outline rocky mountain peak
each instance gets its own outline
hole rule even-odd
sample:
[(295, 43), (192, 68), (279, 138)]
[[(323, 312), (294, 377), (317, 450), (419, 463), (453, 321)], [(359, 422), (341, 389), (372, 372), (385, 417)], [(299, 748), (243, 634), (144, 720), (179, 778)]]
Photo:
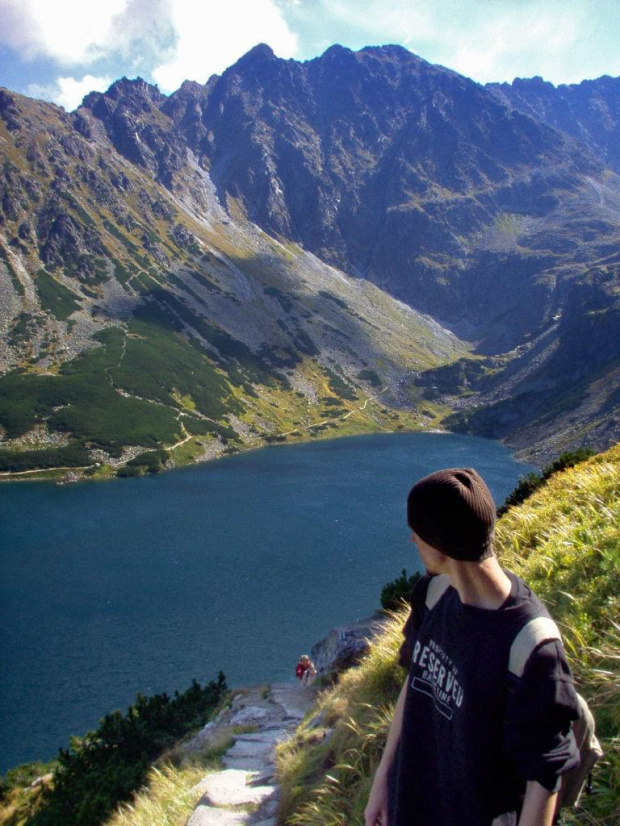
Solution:
[[(85, 98), (78, 113), (83, 117), (87, 111), (102, 123), (114, 148), (132, 162), (150, 170), (161, 183), (171, 189), (174, 174), (182, 167), (185, 159), (185, 149), (173, 127), (172, 121), (166, 124), (160, 114), (168, 98), (162, 94), (156, 86), (147, 83), (142, 78), (130, 79), (125, 77), (115, 83), (104, 93), (93, 92)], [(78, 122), (75, 127), (84, 134), (88, 128), (84, 122)]]
[(15, 96), (8, 90), (0, 87), (0, 116), (4, 121), (10, 131), (19, 128), (19, 113), (16, 104)]
[(255, 46), (240, 58), (231, 68), (242, 67), (246, 68), (250, 65), (266, 61), (279, 60), (270, 46), (264, 43), (260, 43)]
[(354, 54), (352, 50), (339, 44), (333, 44), (318, 58), (315, 60), (331, 60), (344, 57), (348, 57)]
[(366, 46), (357, 53), (361, 55), (367, 54), (382, 57), (386, 57), (407, 62), (411, 61), (426, 62), (418, 56), (404, 47), (397, 44), (388, 44), (379, 46)]
[[(546, 81), (541, 75), (536, 75), (531, 78), (522, 78), (518, 77), (514, 79), (513, 84), (516, 88), (520, 88), (527, 87), (539, 89), (552, 90), (556, 88), (552, 82)], [(501, 84), (503, 85), (510, 86), (510, 84)]]
[(94, 113), (97, 107), (101, 108), (102, 101), (104, 101), (106, 110), (114, 109), (120, 105), (134, 111), (147, 111), (154, 106), (158, 106), (165, 100), (165, 96), (160, 92), (157, 86), (148, 83), (140, 77), (133, 79), (124, 77), (111, 85), (105, 93), (92, 92), (84, 98), (81, 108), (91, 109)]
[(488, 83), (487, 88), (512, 107), (525, 113), (573, 137), (596, 154), (607, 166), (620, 173), (620, 78), (606, 76), (593, 80), (585, 80), (578, 84), (564, 84), (556, 86), (538, 76), (529, 79), (517, 78), (511, 83)]

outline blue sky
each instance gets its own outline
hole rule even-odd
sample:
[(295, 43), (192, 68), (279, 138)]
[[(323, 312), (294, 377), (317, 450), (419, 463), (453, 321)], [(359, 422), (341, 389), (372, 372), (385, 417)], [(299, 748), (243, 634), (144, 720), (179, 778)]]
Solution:
[(554, 83), (576, 83), (605, 74), (620, 76), (620, 0), (0, 0), (0, 84), (18, 92), (56, 102), (71, 111), (90, 90), (105, 90), (116, 78), (141, 76), (167, 93), (176, 90), (185, 78), (204, 83), (212, 73), (219, 74), (258, 42), (267, 42), (279, 57), (306, 60), (318, 55), (335, 42), (354, 49), (396, 42), (431, 62), (441, 64), (481, 82), (539, 75)]

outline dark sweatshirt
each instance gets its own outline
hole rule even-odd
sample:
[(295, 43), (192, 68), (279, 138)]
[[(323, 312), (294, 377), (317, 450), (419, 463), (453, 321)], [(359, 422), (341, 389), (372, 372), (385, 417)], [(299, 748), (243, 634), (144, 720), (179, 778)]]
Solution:
[(520, 680), (508, 674), (508, 658), (511, 645), (519, 630), (533, 617), (549, 615), (540, 601), (518, 577), (507, 572), (512, 584), (510, 595), (498, 610), (488, 610), (462, 604), (457, 591), (450, 587), (431, 611), (424, 604), (429, 577), (420, 580), (414, 592), (411, 614), (404, 629), (405, 641), (401, 650), (402, 664), (409, 668), (408, 685), (400, 742), (390, 773), (389, 826), (490, 826), (495, 817), (518, 810), (527, 780), (534, 780), (554, 792), (560, 775), (579, 763), (579, 754), (569, 727), (578, 714), (577, 700), (561, 642), (547, 642), (534, 651)]

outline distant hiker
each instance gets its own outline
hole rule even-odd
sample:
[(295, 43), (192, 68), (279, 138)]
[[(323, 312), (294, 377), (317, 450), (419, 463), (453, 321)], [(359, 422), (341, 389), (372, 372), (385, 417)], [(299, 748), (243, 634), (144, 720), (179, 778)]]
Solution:
[(550, 826), (554, 821), (560, 776), (579, 765), (579, 754), (570, 725), (578, 716), (578, 700), (557, 630), (543, 605), (523, 581), (500, 566), (492, 548), (495, 508), (489, 489), (474, 469), (455, 468), (436, 472), (418, 482), (408, 495), (407, 520), (427, 574), (415, 585), (410, 616), (405, 625), (400, 661), (409, 671), (398, 700), (383, 756), (376, 772), (365, 813), (365, 826)]
[(302, 680), (302, 685), (309, 686), (314, 684), (317, 678), (317, 671), (313, 663), (310, 659), (309, 665), (304, 674)]
[(314, 684), (313, 683), (316, 679), (317, 673), (316, 669), (309, 656), (304, 654), (300, 658), (296, 666), (296, 676), (303, 686)]
[(309, 667), (310, 659), (306, 654), (300, 656), (300, 658), (296, 666), (296, 678), (301, 682), (303, 679), (305, 673)]

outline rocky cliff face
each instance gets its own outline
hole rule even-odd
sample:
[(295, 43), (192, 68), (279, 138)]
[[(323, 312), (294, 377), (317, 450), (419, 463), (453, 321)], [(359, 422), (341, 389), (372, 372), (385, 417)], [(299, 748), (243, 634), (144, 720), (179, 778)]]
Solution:
[[(560, 130), (550, 103), (517, 104), (513, 87), (486, 88), (393, 46), (352, 51), (336, 46), (307, 63), (278, 59), (267, 46), (258, 46), (205, 86), (188, 82), (168, 98), (144, 81), (122, 79), (104, 93), (91, 93), (75, 114), (4, 91), (0, 92), (0, 148), (3, 158), (0, 202), (3, 369), (58, 375), (59, 381), (9, 373), (6, 388), (24, 402), (0, 411), (6, 437), (19, 438), (36, 425), (59, 435), (81, 451), (114, 451), (181, 444), (209, 434), (234, 442), (334, 426), (363, 395), (381, 390), (385, 423), (403, 407), (431, 417), (438, 401), (460, 409), (456, 425), (512, 439), (533, 421), (536, 405), (524, 401), (544, 387), (547, 405), (577, 410), (578, 433), (603, 444), (617, 432), (615, 373), (620, 232), (620, 183), (610, 168), (615, 84), (588, 87), (591, 115), (584, 131)], [(153, 432), (102, 437), (103, 419), (94, 429), (85, 420), (95, 401), (125, 423), (146, 404), (158, 423)], [(98, 393), (68, 404), (76, 380), (89, 382), (96, 371)], [(568, 388), (577, 381), (585, 388), (571, 403)], [(275, 411), (285, 397), (293, 402), (285, 416)], [(469, 350), (477, 355), (437, 372)], [(534, 437), (540, 442), (551, 418)]]
[[(164, 107), (207, 165), (223, 201), (237, 200), (251, 219), (270, 232), (292, 239), (344, 270), (368, 278), (410, 304), (454, 324), (467, 322), (481, 329), (481, 336), (498, 324), (504, 329), (507, 305), (518, 327), (536, 326), (551, 304), (549, 295), (530, 303), (515, 284), (515, 274), (526, 292), (538, 292), (541, 271), (557, 268), (557, 255), (568, 261), (566, 236), (577, 246), (584, 236), (566, 225), (565, 209), (579, 192), (584, 204), (593, 198), (588, 177), (600, 178), (603, 164), (563, 134), (499, 101), (492, 92), (448, 70), (430, 65), (400, 47), (369, 48), (356, 53), (335, 45), (321, 57), (307, 63), (279, 60), (267, 46), (258, 46), (222, 75), (200, 98), (183, 88)], [(513, 342), (498, 342), (499, 348), (518, 342), (519, 328)], [(594, 201), (587, 210), (594, 216), (598, 210)], [(503, 252), (512, 253), (507, 266)]]
[(513, 107), (577, 139), (586, 146), (609, 168), (620, 174), (620, 78), (604, 76), (595, 80), (585, 80), (579, 84), (555, 86), (539, 77), (528, 79), (515, 79), (512, 84), (504, 83), (487, 85), (499, 98)]
[[(117, 151), (152, 171), (169, 189), (183, 165), (183, 145), (189, 146), (210, 174), (223, 205), (240, 207), (248, 218), (270, 233), (298, 242), (326, 261), (354, 275), (367, 278), (413, 306), (485, 341), (485, 349), (499, 352), (523, 342), (523, 335), (557, 312), (557, 294), (584, 258), (596, 260), (611, 237), (619, 239), (618, 181), (605, 173), (602, 158), (549, 125), (531, 104), (523, 115), (503, 87), (486, 89), (446, 69), (430, 65), (400, 47), (368, 48), (355, 53), (336, 45), (309, 63), (281, 60), (265, 45), (256, 47), (223, 74), (206, 85), (186, 84), (167, 100), (142, 82), (119, 81), (108, 93), (88, 96), (83, 107), (102, 122)], [(605, 143), (603, 116), (588, 129)], [(610, 91), (605, 112), (614, 109)], [(602, 146), (591, 139), (594, 151)]]

